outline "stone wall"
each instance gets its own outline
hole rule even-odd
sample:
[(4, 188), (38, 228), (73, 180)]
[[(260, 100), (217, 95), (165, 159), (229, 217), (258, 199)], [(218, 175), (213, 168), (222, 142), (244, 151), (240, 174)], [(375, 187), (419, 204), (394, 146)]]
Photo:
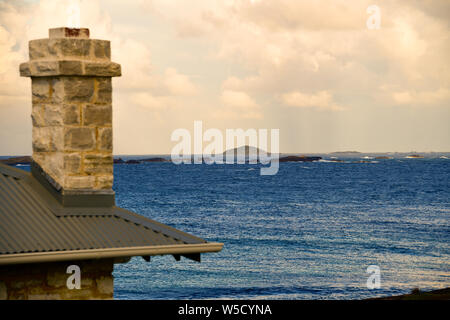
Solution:
[(32, 78), (33, 105), (32, 110), (33, 134), (33, 159), (55, 180), (65, 189), (111, 189), (113, 181), (112, 130), (111, 79), (99, 77), (63, 77)]
[[(110, 42), (103, 40), (87, 39), (89, 33), (87, 29), (76, 29), (59, 28), (50, 30), (50, 38), (29, 41), (29, 62), (21, 64), (20, 71), (22, 76), (32, 77), (32, 117), (33, 129), (32, 133), (33, 159), (63, 190), (111, 190), (113, 182), (112, 129), (112, 90), (111, 77), (121, 75), (120, 65), (110, 61)], [(68, 33), (67, 30), (82, 30), (78, 33)]]
[[(93, 260), (29, 264), (0, 266), (0, 300), (15, 300), (20, 299), (39, 300), (82, 299), (113, 299), (113, 262), (110, 258), (109, 259)], [(71, 274), (66, 272), (69, 265), (76, 265), (80, 267), (81, 273), (81, 285), (80, 289), (68, 289), (66, 283)]]

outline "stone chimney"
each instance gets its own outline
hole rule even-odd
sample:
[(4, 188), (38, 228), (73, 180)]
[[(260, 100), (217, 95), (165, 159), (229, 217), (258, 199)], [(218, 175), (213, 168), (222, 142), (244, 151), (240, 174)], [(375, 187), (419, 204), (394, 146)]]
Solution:
[[(119, 64), (110, 61), (110, 41), (89, 39), (89, 29), (54, 28), (49, 30), (49, 39), (30, 40), (29, 45), (29, 62), (20, 64), (20, 76), (31, 77), (32, 83), (32, 121), (33, 125), (32, 136), (33, 158), (32, 173), (51, 186), (59, 195), (62, 200), (79, 195), (103, 195), (114, 201), (113, 182), (112, 129), (112, 90), (111, 77), (121, 76), (121, 68)], [(70, 205), (70, 200), (62, 204)], [(72, 201), (73, 206), (78, 202)]]

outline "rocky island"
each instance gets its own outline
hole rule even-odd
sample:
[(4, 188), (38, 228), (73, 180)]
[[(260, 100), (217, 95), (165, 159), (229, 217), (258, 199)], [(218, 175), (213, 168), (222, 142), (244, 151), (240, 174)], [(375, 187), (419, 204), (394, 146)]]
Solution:
[(153, 163), (154, 162), (169, 162), (170, 160), (160, 157), (154, 157), (152, 158), (138, 159), (134, 159), (124, 160), (121, 158), (115, 158), (114, 160), (114, 164), (139, 164), (149, 162)]
[(318, 161), (322, 159), (322, 157), (316, 156), (307, 156), (301, 155), (303, 156), (289, 156), (281, 157), (279, 158), (279, 162), (309, 162)]

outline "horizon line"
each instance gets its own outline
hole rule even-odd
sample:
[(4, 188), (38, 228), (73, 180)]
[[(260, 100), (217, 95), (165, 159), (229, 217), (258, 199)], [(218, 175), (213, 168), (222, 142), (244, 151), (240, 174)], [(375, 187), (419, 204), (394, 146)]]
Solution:
[[(319, 152), (280, 152), (277, 154), (298, 154), (302, 155), (315, 154), (330, 154), (341, 153), (343, 154), (348, 153), (371, 154), (403, 154), (407, 153), (411, 154), (416, 153), (420, 154), (443, 153), (450, 153), (450, 151), (385, 151), (367, 152), (352, 150), (348, 150), (346, 151)], [(143, 153), (139, 154), (135, 153), (119, 153), (117, 154), (113, 154), (113, 157), (120, 156), (143, 156), (162, 155), (167, 156), (172, 154), (170, 153)], [(29, 154), (3, 154), (5, 155), (0, 155), (0, 157), (16, 157), (33, 156)], [(218, 153), (211, 155), (221, 155), (226, 151)], [(187, 156), (201, 155), (199, 154), (187, 154)]]

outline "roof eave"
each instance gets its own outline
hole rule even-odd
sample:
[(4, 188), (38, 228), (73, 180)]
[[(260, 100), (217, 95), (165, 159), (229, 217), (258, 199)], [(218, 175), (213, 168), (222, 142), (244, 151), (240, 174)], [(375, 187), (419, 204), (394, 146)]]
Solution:
[(174, 255), (186, 255), (221, 251), (224, 243), (211, 242), (206, 243), (194, 244), (161, 245), (155, 246), (130, 247), (110, 248), (98, 249), (78, 250), (28, 253), (0, 255), (0, 265), (53, 262), (99, 259), (120, 258), (126, 258), (136, 256), (151, 256), (171, 254)]

